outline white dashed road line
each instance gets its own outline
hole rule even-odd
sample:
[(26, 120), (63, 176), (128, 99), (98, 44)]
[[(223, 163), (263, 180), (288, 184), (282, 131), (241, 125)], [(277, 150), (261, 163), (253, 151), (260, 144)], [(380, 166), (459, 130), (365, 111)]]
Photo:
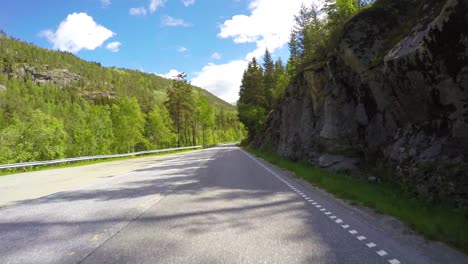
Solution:
[(373, 248), (376, 247), (376, 244), (372, 242), (368, 243), (365, 245), (369, 247), (369, 248)]
[[(331, 219), (337, 219), (333, 221), (340, 225), (345, 230), (351, 227), (347, 224), (341, 224), (345, 222), (336, 216), (331, 213), (324, 208), (318, 203), (313, 200), (306, 195), (287, 181), (257, 160), (250, 155), (243, 151), (241, 151), (245, 154), (277, 178), (284, 183), (291, 189), (313, 205), (317, 208), (322, 208), (319, 210)], [(382, 249), (375, 252), (381, 257), (384, 257), (388, 255), (388, 253)], [(390, 264), (400, 264), (401, 262), (395, 258), (391, 259), (387, 259)], [(364, 243), (369, 248), (373, 248), (377, 246), (374, 242)], [(361, 235), (356, 237), (360, 241), (364, 241), (368, 239), (364, 236)], [(348, 231), (351, 235), (355, 235), (359, 233), (355, 229)]]

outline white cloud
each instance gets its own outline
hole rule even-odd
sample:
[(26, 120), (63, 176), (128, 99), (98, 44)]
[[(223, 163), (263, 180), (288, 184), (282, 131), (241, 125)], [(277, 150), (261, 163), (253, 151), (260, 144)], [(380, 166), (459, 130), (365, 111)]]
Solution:
[[(287, 0), (282, 1), (260, 0), (251, 0), (249, 5), (250, 15), (237, 15), (226, 21), (220, 26), (219, 38), (232, 38), (235, 43), (256, 43), (256, 49), (249, 53), (242, 59), (236, 60), (223, 64), (216, 65), (211, 63), (207, 65), (192, 79), (192, 83), (208, 90), (223, 99), (229, 102), (234, 102), (238, 100), (238, 93), (241, 83), (243, 73), (247, 66), (248, 62), (253, 56), (258, 57), (262, 56), (266, 48), (273, 52), (280, 48), (288, 42), (291, 30), (294, 24), (294, 16), (298, 13), (303, 2), (307, 6), (312, 4), (313, 2), (319, 5), (319, 0)], [(216, 59), (219, 54), (214, 53), (211, 59)]]
[(222, 57), (220, 53), (216, 52), (212, 54), (211, 57), (212, 59), (217, 60), (221, 59), (221, 57)]
[(157, 74), (156, 72), (156, 75), (160, 76), (165, 78), (172, 79), (176, 78), (178, 74), (183, 73), (179, 71), (174, 69), (171, 69), (170, 71), (164, 74)]
[(93, 18), (85, 13), (74, 13), (68, 15), (66, 19), (62, 21), (55, 32), (51, 30), (40, 31), (39, 36), (44, 37), (51, 43), (53, 44), (53, 49), (75, 53), (83, 49), (94, 50), (99, 47), (108, 39), (116, 35), (112, 31), (96, 23)]
[(251, 15), (235, 15), (230, 19), (225, 21), (220, 27), (220, 33), (217, 35), (222, 38), (232, 38), (235, 43), (256, 43), (257, 48), (253, 51), (246, 55), (246, 59), (250, 59), (254, 56), (258, 57), (262, 55), (267, 47), (272, 52), (286, 44), (289, 40), (290, 33), (294, 23), (294, 17), (300, 9), (302, 2), (307, 6), (313, 2), (318, 3), (318, 0), (294, 0), (282, 1), (260, 0), (252, 0), (249, 5)]
[(181, 0), (181, 1), (185, 7), (187, 7), (191, 5), (195, 4), (195, 0)]
[(120, 42), (116, 41), (114, 42), (112, 42), (107, 45), (106, 48), (107, 49), (112, 52), (118, 52), (120, 48), (121, 44)]
[(191, 81), (192, 84), (203, 88), (207, 90), (226, 101), (232, 103), (237, 101), (239, 88), (241, 83), (241, 79), (244, 71), (247, 66), (247, 61), (241, 60), (237, 60), (224, 64), (209, 64), (203, 67), (202, 71), (195, 74), (196, 76)]
[(177, 51), (181, 53), (188, 51), (189, 50), (185, 47), (182, 46), (178, 48)]
[(182, 19), (178, 19), (167, 15), (165, 16), (164, 16), (162, 20), (162, 24), (165, 26), (166, 26), (178, 27), (176, 26), (188, 27), (192, 25), (186, 22)]
[(110, 5), (111, 4), (111, 0), (100, 0), (103, 7), (106, 7)]
[(149, 9), (150, 13), (154, 13), (158, 8), (164, 6), (164, 4), (168, 1), (166, 0), (150, 0), (150, 2)]
[(147, 12), (146, 8), (142, 7), (137, 7), (139, 8), (131, 8), (129, 9), (129, 13), (130, 15), (139, 16), (144, 16), (148, 13)]

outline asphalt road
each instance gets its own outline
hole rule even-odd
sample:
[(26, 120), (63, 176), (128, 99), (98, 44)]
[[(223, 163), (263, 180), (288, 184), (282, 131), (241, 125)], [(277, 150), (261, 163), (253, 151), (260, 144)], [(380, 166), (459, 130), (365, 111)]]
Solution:
[[(407, 244), (393, 238), (384, 231), (364, 220), (334, 200), (305, 187), (278, 169), (253, 157), (234, 146), (230, 145), (177, 155), (126, 173), (112, 175), (88, 185), (0, 208), (0, 263), (361, 263), (433, 263), (432, 259)], [(468, 263), (463, 256), (450, 263)]]

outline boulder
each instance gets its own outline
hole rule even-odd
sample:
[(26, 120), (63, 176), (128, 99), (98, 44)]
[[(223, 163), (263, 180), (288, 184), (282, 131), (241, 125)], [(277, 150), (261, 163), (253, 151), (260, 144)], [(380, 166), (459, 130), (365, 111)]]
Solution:
[(319, 167), (333, 172), (354, 172), (358, 170), (357, 164), (359, 163), (359, 160), (340, 155), (323, 154), (319, 157), (318, 162)]

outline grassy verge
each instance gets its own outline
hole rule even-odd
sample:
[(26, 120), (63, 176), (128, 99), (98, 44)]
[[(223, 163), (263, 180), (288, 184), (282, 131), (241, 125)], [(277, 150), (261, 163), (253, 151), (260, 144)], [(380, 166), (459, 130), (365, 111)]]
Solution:
[(140, 158), (144, 157), (159, 156), (170, 154), (179, 153), (190, 152), (196, 150), (190, 149), (186, 150), (179, 150), (160, 153), (148, 154), (146, 155), (132, 156), (115, 158), (103, 159), (83, 161), (79, 161), (70, 163), (66, 163), (46, 165), (41, 166), (29, 167), (20, 168), (14, 169), (8, 169), (0, 170), (0, 176), (4, 176), (14, 174), (29, 172), (46, 170), (60, 168), (65, 168), (82, 166), (107, 162), (122, 160), (126, 160)]
[(341, 175), (325, 172), (309, 164), (302, 162), (294, 162), (290, 161), (268, 152), (245, 148), (249, 152), (269, 162), (294, 173), (296, 177), (301, 178), (333, 194), (337, 197), (347, 200), (352, 203), (372, 208), (377, 212), (387, 214), (395, 217), (399, 219), (417, 232), (432, 240), (442, 241), (459, 249), (468, 254), (468, 212), (457, 211), (451, 210), (441, 205), (434, 205), (419, 199), (417, 199), (404, 192), (397, 186), (384, 183), (375, 184)]

